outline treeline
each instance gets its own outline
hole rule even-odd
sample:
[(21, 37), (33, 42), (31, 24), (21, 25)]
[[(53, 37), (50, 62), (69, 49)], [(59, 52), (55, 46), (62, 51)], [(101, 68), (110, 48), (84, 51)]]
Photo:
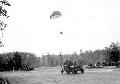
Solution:
[(51, 54), (45, 55), (43, 55), (42, 58), (42, 65), (45, 66), (58, 66), (65, 62), (66, 60), (70, 61), (77, 62), (80, 64), (84, 65), (89, 64), (93, 64), (93, 65), (98, 62), (104, 62), (106, 59), (105, 53), (104, 52), (106, 51), (102, 50), (96, 50), (94, 51), (88, 51), (82, 52), (81, 50), (80, 54), (78, 54), (75, 52), (72, 54), (61, 54), (61, 53), (58, 55), (53, 55), (55, 54), (49, 55)]
[(28, 66), (31, 67), (35, 68), (38, 67), (45, 66), (49, 67), (58, 66), (62, 65), (66, 60), (76, 62), (83, 65), (93, 65), (97, 63), (98, 62), (106, 62), (108, 64), (112, 63), (110, 62), (118, 63), (120, 60), (120, 47), (119, 43), (111, 43), (110, 46), (103, 48), (105, 49), (92, 51), (91, 50), (87, 51), (84, 51), (84, 53), (81, 49), (79, 54), (75, 52), (72, 54), (64, 54), (60, 53), (59, 55), (52, 54), (42, 55), (42, 57), (35, 57), (37, 56), (33, 53), (29, 52), (14, 52), (4, 53), (0, 54), (0, 71), (6, 71), (21, 70), (21, 68)]
[(41, 66), (40, 65), (40, 59), (39, 59), (34, 55), (36, 54), (24, 52), (11, 52), (9, 53), (4, 53), (0, 54), (0, 71), (10, 71), (17, 70), (15, 71), (20, 70), (28, 66), (29, 67), (33, 67), (33, 68)]
[(58, 55), (51, 54), (43, 55), (42, 57), (42, 61), (41, 61), (43, 66), (58, 66), (65, 62), (66, 60), (70, 61), (77, 62), (80, 64), (85, 65), (94, 65), (99, 62), (101, 63), (105, 63), (109, 65), (113, 62), (116, 63), (120, 60), (120, 46), (118, 42), (116, 43), (111, 43), (110, 46), (103, 48), (105, 49), (99, 50), (101, 49), (93, 51), (89, 50), (89, 51), (82, 52), (82, 51), (81, 49), (79, 54), (78, 55), (75, 51), (73, 54), (61, 54), (61, 53)]

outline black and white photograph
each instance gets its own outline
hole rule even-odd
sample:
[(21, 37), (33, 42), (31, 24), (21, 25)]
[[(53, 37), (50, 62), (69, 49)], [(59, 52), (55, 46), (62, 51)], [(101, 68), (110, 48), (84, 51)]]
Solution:
[(0, 0), (0, 84), (120, 84), (120, 0)]

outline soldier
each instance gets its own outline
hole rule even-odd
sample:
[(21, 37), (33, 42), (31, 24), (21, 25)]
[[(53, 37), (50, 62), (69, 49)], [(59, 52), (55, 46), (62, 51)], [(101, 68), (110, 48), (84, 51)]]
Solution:
[(73, 67), (77, 66), (77, 64), (75, 61), (73, 65), (75, 66)]
[(73, 65), (72, 61), (69, 61), (68, 64), (68, 66), (72, 66)]
[(64, 65), (61, 65), (61, 72), (63, 75), (64, 69)]

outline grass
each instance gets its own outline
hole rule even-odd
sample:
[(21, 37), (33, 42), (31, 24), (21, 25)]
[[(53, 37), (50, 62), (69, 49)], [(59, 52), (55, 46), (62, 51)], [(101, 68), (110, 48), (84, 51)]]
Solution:
[(22, 71), (6, 72), (1, 73), (3, 76), (8, 78), (11, 83), (12, 84), (120, 84), (120, 72), (116, 70), (117, 71), (112, 70), (114, 71), (102, 71), (107, 69), (85, 69), (85, 73), (83, 74), (79, 73), (77, 74), (73, 74), (75, 75), (71, 74), (67, 75), (66, 73), (62, 74), (61, 75), (60, 70), (57, 66), (57, 68), (53, 67), (48, 67), (50, 68), (41, 68), (35, 69), (35, 71), (26, 72)]

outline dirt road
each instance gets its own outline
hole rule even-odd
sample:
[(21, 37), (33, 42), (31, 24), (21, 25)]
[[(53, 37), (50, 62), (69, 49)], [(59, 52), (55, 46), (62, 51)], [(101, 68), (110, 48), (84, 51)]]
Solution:
[(5, 72), (1, 73), (2, 76), (7, 77), (8, 77), (8, 78), (11, 83), (12, 84), (120, 84), (120, 73), (119, 69), (118, 71), (113, 71), (109, 69), (110, 70), (104, 69), (85, 69), (85, 73), (83, 74), (80, 73), (80, 72), (77, 74), (70, 74), (68, 75), (64, 73), (65, 74), (61, 74), (60, 71), (59, 67), (55, 67), (51, 68), (52, 67), (48, 68), (38, 68), (33, 71), (23, 72), (25, 71), (19, 71), (9, 72)]

